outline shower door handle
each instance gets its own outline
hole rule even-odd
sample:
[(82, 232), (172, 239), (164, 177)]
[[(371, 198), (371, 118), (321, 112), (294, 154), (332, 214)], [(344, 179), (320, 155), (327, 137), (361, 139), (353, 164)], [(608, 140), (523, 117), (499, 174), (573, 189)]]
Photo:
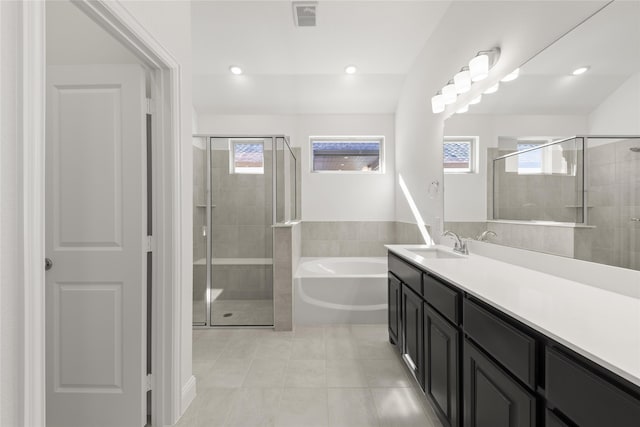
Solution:
[(45, 258), (45, 271), (46, 271), (50, 270), (53, 266), (53, 261), (49, 258)]

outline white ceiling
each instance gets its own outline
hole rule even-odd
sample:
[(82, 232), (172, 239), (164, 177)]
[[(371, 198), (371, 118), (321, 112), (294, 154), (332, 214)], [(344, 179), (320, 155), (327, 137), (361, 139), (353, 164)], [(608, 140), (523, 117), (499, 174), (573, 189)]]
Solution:
[[(520, 77), (514, 81), (502, 84), (499, 92), (489, 95), (483, 95), (482, 103), (470, 107), (470, 113), (489, 114), (589, 114), (625, 81), (632, 75), (640, 72), (640, 1), (618, 1), (610, 5), (532, 59), (522, 67)], [(590, 71), (580, 76), (572, 76), (571, 72), (579, 66), (590, 66)]]
[[(195, 1), (192, 5), (193, 73), (193, 100), (195, 109), (199, 112), (234, 114), (394, 113), (404, 77), (448, 7), (450, 1), (322, 1), (318, 2), (317, 27), (295, 28), (291, 1)], [(241, 66), (246, 73), (241, 76), (232, 76), (228, 71), (231, 64)], [(344, 69), (349, 63), (358, 66), (358, 74), (350, 76), (344, 74)]]

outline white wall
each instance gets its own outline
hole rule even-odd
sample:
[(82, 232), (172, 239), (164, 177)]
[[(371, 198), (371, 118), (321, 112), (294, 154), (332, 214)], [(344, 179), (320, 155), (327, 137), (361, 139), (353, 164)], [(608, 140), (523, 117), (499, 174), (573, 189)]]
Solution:
[[(182, 241), (178, 242), (182, 255), (182, 267), (180, 273), (180, 282), (175, 284), (181, 288), (182, 326), (180, 344), (182, 366), (180, 376), (184, 388), (192, 378), (192, 215), (192, 181), (191, 177), (192, 151), (191, 135), (192, 125), (192, 101), (191, 78), (192, 59), (191, 50), (191, 6), (189, 1), (181, 1), (123, 1), (124, 5), (149, 33), (173, 55), (181, 67), (181, 98), (179, 102), (181, 118), (181, 153), (182, 159), (181, 170), (183, 179), (181, 183), (182, 196), (181, 205)], [(181, 412), (185, 411), (187, 402), (183, 402)]]
[(18, 100), (18, 76), (16, 72), (18, 37), (17, 25), (12, 24), (18, 21), (18, 4), (14, 2), (0, 2), (0, 94), (0, 140), (0, 198), (2, 202), (0, 213), (0, 406), (0, 426), (21, 426), (21, 403), (24, 397), (20, 386), (23, 379), (20, 358), (22, 344), (20, 334), (22, 330), (22, 294), (21, 289), (24, 284), (23, 262), (19, 249), (23, 238), (20, 227), (20, 195), (22, 191), (19, 180), (19, 111), (16, 107)]
[[(395, 140), (394, 115), (227, 115), (199, 114), (198, 119), (199, 132), (205, 134), (285, 134), (290, 136), (292, 145), (302, 149), (302, 219), (306, 221), (390, 221), (394, 220), (394, 202)], [(381, 135), (385, 136), (385, 174), (323, 174), (311, 173), (309, 137), (320, 135)]]
[(444, 217), (446, 221), (483, 221), (487, 219), (487, 149), (491, 147), (498, 147), (498, 136), (569, 136), (586, 133), (587, 129), (587, 116), (565, 115), (552, 115), (548, 116), (536, 115), (497, 115), (465, 114), (451, 116), (445, 123), (444, 136), (479, 136), (479, 168), (476, 174), (444, 174)]
[[(474, 85), (471, 91), (460, 98), (459, 104), (467, 102), (521, 64), (605, 3), (567, 1), (545, 2), (489, 2), (461, 1), (452, 3), (438, 27), (427, 42), (406, 79), (396, 112), (396, 173), (401, 174), (406, 182), (426, 222), (431, 224), (436, 238), (441, 230), (443, 203), (442, 194), (431, 200), (427, 194), (427, 184), (436, 179), (442, 182), (442, 143), (444, 118), (459, 106), (455, 104), (444, 114), (435, 115), (431, 112), (430, 99), (447, 81), (479, 51), (500, 45), (502, 51), (501, 58), (492, 71), (489, 78)], [(415, 221), (402, 192), (396, 189), (396, 216), (398, 220)]]
[(614, 92), (603, 101), (589, 116), (589, 134), (594, 135), (640, 135), (640, 73), (637, 73), (628, 79)]

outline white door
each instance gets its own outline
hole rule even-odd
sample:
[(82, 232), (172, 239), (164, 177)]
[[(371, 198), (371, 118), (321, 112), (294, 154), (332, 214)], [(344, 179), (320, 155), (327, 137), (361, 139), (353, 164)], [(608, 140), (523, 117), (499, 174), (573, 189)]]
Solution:
[(146, 232), (146, 160), (144, 116), (145, 85), (143, 69), (136, 65), (108, 66), (56, 66), (47, 68), (46, 201), (46, 256), (54, 263), (46, 273), (46, 375), (47, 381), (46, 410), (48, 427), (140, 427), (146, 423), (145, 377), (146, 373), (146, 256), (143, 242)]

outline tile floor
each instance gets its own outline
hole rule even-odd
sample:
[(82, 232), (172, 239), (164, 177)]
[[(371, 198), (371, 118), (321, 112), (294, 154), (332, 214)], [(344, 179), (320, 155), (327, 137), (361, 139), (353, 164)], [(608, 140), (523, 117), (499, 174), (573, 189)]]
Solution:
[(198, 395), (178, 424), (179, 427), (248, 426), (290, 426), (294, 427), (335, 426), (361, 427), (370, 426), (403, 426), (442, 427), (435, 414), (389, 344), (386, 325), (347, 325), (297, 328), (295, 332), (275, 332), (269, 329), (228, 329), (194, 330), (193, 368), (197, 381)]
[[(241, 300), (224, 300), (216, 299), (212, 304), (213, 324), (217, 326), (234, 326), (251, 325), (249, 326), (273, 325), (273, 300), (269, 299)], [(202, 300), (194, 300), (193, 309), (193, 323), (199, 323), (206, 322), (207, 317), (206, 312), (206, 303)]]

